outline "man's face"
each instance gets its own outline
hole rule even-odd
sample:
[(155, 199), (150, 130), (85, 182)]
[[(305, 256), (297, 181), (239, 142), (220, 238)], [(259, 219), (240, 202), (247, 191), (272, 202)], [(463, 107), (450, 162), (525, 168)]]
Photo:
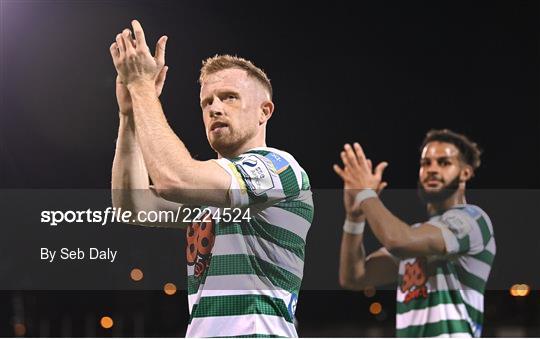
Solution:
[(459, 151), (453, 144), (435, 141), (427, 144), (423, 149), (420, 162), (419, 179), (419, 187), (421, 195), (428, 202), (439, 202), (449, 197), (459, 188), (460, 180), (460, 175), (463, 168), (462, 162), (460, 158)]
[(222, 70), (207, 76), (201, 85), (200, 98), (200, 103), (203, 114), (203, 119), (207, 138), (211, 146), (215, 151), (224, 156), (230, 156), (256, 136), (259, 131), (260, 120), (262, 112), (262, 105), (264, 101), (269, 99), (262, 85), (258, 83), (256, 79), (249, 77), (246, 71), (235, 68)]

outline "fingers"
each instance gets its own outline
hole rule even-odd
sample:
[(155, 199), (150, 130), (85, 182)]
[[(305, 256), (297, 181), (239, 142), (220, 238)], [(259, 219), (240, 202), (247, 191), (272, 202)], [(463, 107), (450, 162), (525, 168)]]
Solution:
[(382, 177), (384, 171), (388, 165), (388, 163), (387, 162), (383, 162), (379, 164), (378, 164), (375, 170), (375, 172), (374, 174), (379, 180), (383, 178)]
[(386, 182), (381, 182), (377, 188), (377, 194), (379, 194), (380, 195), (383, 190), (388, 186), (388, 183)]
[(368, 160), (367, 158), (366, 163), (370, 173), (372, 173), (372, 162), (369, 158)]
[(366, 166), (367, 168), (367, 164), (366, 157), (363, 150), (361, 146), (358, 142), (355, 142), (354, 145), (354, 149), (356, 153), (356, 156), (358, 160), (358, 163), (362, 166)]
[(111, 55), (113, 58), (114, 59), (118, 58), (119, 54), (119, 51), (117, 42), (113, 42), (110, 47), (110, 51)]
[(126, 49), (125, 47), (123, 37), (122, 39), (122, 34), (118, 34), (116, 37), (116, 44), (118, 48), (119, 53), (119, 57), (121, 57), (125, 55)]
[(117, 42), (113, 42), (110, 47), (110, 53), (112, 57), (115, 68), (117, 67), (119, 56), (120, 58), (120, 53), (119, 49), (118, 44)]
[(147, 48), (147, 46), (143, 29), (140, 23), (136, 20), (132, 20), (132, 25), (135, 36), (136, 44), (138, 48)]
[(166, 77), (167, 72), (168, 70), (168, 66), (164, 66), (158, 75), (156, 79), (156, 92), (158, 97), (159, 97), (162, 91)]
[(345, 167), (345, 168), (350, 167), (351, 167), (349, 160), (349, 159), (346, 152), (345, 151), (341, 151), (343, 152), (340, 152), (340, 156), (343, 163)]
[(348, 165), (354, 170), (357, 170), (359, 166), (358, 160), (350, 144), (345, 144), (344, 147), (345, 153), (348, 161)]
[(337, 175), (341, 177), (341, 180), (342, 178), (345, 182), (345, 174), (344, 170), (340, 168), (336, 163), (335, 165), (334, 163), (333, 168)]
[(158, 41), (156, 44), (155, 54), (155, 58), (158, 64), (164, 65), (165, 63), (165, 55), (166, 43), (168, 39), (168, 37), (166, 36), (162, 36)]
[(124, 43), (125, 50), (126, 54), (133, 54), (135, 51), (135, 45), (131, 36), (131, 34), (130, 30), (126, 28), (122, 31), (121, 36)]

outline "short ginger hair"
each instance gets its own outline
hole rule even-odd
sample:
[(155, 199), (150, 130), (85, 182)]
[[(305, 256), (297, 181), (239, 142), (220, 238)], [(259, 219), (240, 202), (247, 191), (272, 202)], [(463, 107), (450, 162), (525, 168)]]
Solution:
[(199, 78), (199, 82), (201, 85), (206, 77), (219, 71), (227, 69), (238, 69), (245, 70), (249, 76), (254, 78), (268, 91), (271, 100), (273, 93), (272, 86), (269, 79), (264, 71), (254, 65), (251, 61), (237, 56), (225, 55), (216, 55), (203, 61)]

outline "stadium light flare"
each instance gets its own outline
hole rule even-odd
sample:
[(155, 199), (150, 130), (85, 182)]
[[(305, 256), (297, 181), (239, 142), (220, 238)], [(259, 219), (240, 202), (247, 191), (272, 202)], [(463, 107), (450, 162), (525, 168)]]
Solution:
[(371, 304), (369, 310), (371, 314), (376, 315), (380, 314), (382, 310), (382, 306), (379, 302), (375, 302)]
[(111, 317), (105, 316), (101, 318), (100, 322), (101, 326), (105, 329), (109, 329), (113, 327), (114, 323), (113, 319)]
[(530, 294), (530, 287), (526, 284), (514, 284), (510, 289), (510, 294), (514, 297), (524, 297)]
[(130, 276), (133, 281), (139, 281), (143, 279), (144, 275), (142, 271), (143, 270), (137, 269), (139, 268), (135, 268), (131, 270)]
[(164, 290), (165, 294), (170, 295), (174, 295), (176, 292), (176, 286), (172, 283), (166, 283), (164, 286)]

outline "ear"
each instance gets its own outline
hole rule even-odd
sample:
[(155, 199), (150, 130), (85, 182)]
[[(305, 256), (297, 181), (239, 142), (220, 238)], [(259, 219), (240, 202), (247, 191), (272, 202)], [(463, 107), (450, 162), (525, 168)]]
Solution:
[(467, 165), (465, 165), (462, 169), (460, 175), (460, 181), (465, 182), (466, 182), (472, 178), (473, 174), (473, 170), (471, 166)]
[(259, 125), (261, 125), (267, 121), (269, 120), (273, 113), (274, 109), (274, 105), (272, 101), (266, 100), (264, 101), (263, 101), (260, 107)]

